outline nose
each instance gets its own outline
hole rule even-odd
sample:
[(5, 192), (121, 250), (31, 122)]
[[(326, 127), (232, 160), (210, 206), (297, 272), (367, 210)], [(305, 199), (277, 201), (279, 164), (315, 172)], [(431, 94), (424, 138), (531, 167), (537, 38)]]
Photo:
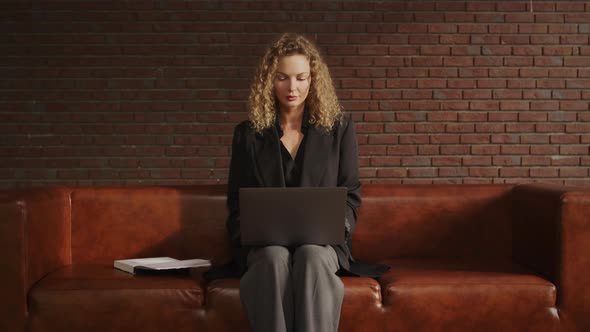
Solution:
[(289, 82), (289, 84), (288, 88), (289, 92), (294, 92), (296, 89), (296, 79), (290, 79)]

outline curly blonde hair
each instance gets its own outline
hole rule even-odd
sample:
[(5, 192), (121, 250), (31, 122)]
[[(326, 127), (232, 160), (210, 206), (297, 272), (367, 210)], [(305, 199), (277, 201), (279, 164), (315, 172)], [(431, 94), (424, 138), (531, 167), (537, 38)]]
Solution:
[(249, 118), (255, 130), (259, 132), (274, 125), (278, 107), (278, 102), (274, 93), (273, 81), (277, 68), (279, 57), (298, 54), (306, 56), (310, 63), (311, 85), (305, 103), (309, 110), (310, 123), (317, 127), (321, 127), (328, 131), (332, 130), (335, 124), (342, 116), (342, 107), (339, 101), (327, 66), (322, 59), (318, 50), (314, 44), (303, 36), (297, 34), (285, 33), (273, 44), (267, 49), (258, 67), (250, 88), (250, 93), (248, 101), (249, 111)]

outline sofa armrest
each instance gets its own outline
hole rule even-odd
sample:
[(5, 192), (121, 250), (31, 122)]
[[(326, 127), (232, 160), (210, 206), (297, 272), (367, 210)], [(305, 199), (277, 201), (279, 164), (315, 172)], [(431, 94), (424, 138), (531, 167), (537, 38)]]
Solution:
[(590, 189), (565, 187), (554, 185), (535, 185), (529, 184), (515, 187), (513, 192), (515, 217), (513, 225), (513, 257), (515, 261), (543, 275), (553, 282), (557, 288), (557, 303), (560, 319), (565, 331), (590, 331), (590, 261)]
[(6, 191), (0, 193), (0, 294), (3, 294), (3, 299), (0, 303), (0, 331), (24, 331), (28, 312), (27, 307), (27, 295), (31, 287), (43, 277), (61, 266), (71, 263), (71, 244), (70, 237), (71, 233), (69, 192), (62, 188), (45, 188), (41, 189)]

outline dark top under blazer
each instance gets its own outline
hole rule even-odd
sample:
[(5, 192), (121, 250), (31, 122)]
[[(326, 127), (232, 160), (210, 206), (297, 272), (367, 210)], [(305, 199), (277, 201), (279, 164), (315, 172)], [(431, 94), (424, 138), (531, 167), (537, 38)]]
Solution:
[[(301, 175), (301, 187), (330, 187), (341, 186), (347, 188), (347, 210), (345, 214), (345, 244), (333, 246), (337, 254), (341, 269), (340, 273), (375, 277), (387, 270), (388, 266), (362, 263), (353, 259), (351, 253), (351, 239), (357, 220), (357, 210), (361, 203), (360, 186), (358, 175), (358, 150), (356, 134), (351, 116), (347, 115), (329, 132), (312, 125), (308, 126), (304, 156), (304, 165)], [(265, 129), (260, 133), (255, 132), (249, 121), (244, 121), (236, 126), (233, 136), (227, 199), (229, 214), (226, 225), (231, 239), (233, 263), (224, 268), (212, 270), (206, 277), (212, 279), (231, 275), (240, 277), (246, 270), (246, 258), (251, 247), (240, 245), (239, 187), (285, 187), (285, 182), (282, 165), (279, 136), (275, 126)]]
[(281, 129), (278, 115), (275, 122), (275, 126), (277, 130), (279, 139), (283, 172), (286, 187), (299, 187), (301, 183), (301, 172), (303, 168), (304, 160), (304, 154), (307, 135), (307, 130), (309, 126), (309, 115), (307, 109), (305, 109), (301, 126), (303, 137), (296, 152), (294, 159), (288, 150), (280, 140), (283, 135), (283, 130)]

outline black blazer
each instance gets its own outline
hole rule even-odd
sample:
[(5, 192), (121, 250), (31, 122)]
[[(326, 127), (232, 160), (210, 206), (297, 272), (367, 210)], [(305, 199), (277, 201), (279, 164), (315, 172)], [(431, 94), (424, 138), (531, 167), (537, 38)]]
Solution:
[[(347, 210), (345, 216), (345, 244), (333, 246), (337, 254), (341, 269), (340, 273), (368, 276), (378, 276), (388, 269), (386, 266), (362, 263), (354, 260), (351, 254), (351, 239), (357, 220), (357, 210), (361, 203), (361, 186), (358, 175), (358, 147), (354, 125), (350, 116), (343, 116), (332, 131), (328, 132), (311, 124), (308, 126), (301, 179), (301, 187), (328, 187), (340, 186), (347, 187)], [(256, 134), (249, 121), (244, 121), (236, 126), (233, 136), (227, 199), (229, 214), (226, 224), (232, 246), (233, 270), (231, 274), (239, 277), (246, 271), (246, 258), (251, 247), (240, 245), (239, 187), (285, 187), (285, 182), (282, 165), (279, 136), (275, 125)], [(221, 273), (222, 277), (228, 273)]]

